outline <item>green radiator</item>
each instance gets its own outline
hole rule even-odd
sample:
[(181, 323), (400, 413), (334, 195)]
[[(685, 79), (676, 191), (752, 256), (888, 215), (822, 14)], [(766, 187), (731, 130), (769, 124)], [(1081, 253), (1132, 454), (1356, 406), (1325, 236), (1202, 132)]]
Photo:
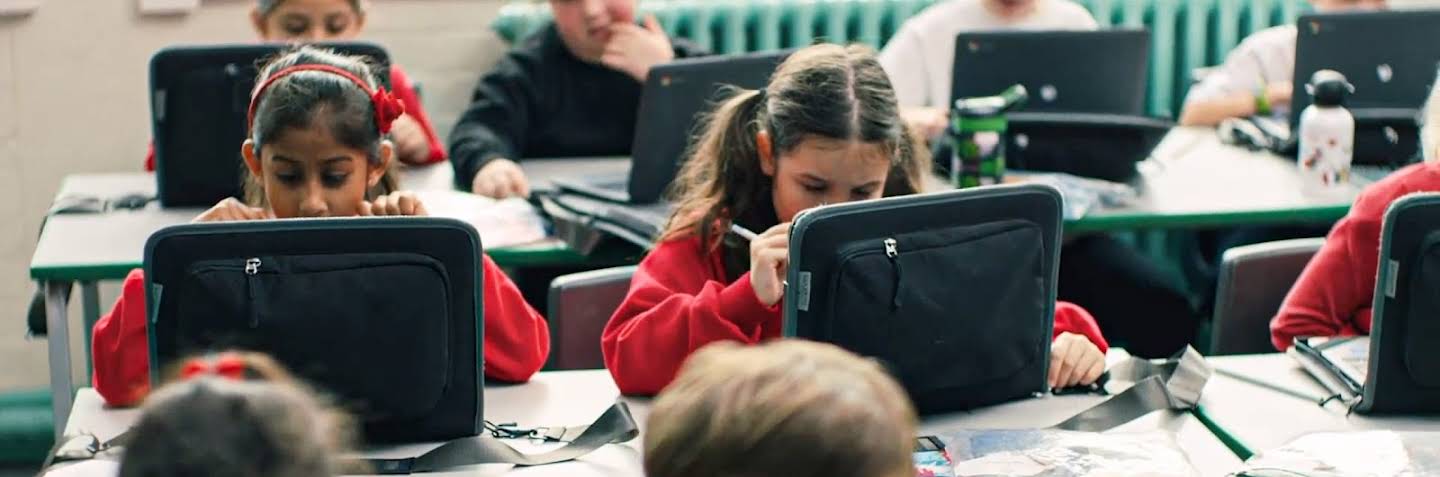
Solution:
[[(934, 0), (653, 0), (640, 2), (641, 12), (655, 14), (670, 35), (686, 38), (717, 53), (736, 53), (805, 46), (818, 41), (857, 42), (881, 48), (905, 20), (931, 4)], [(1152, 59), (1147, 100), (1149, 114), (1175, 118), (1195, 69), (1216, 64), (1247, 34), (1277, 24), (1293, 22), (1305, 6), (1304, 0), (1077, 0), (1090, 10), (1102, 26), (1143, 27), (1152, 31)], [(491, 27), (506, 41), (513, 42), (543, 27), (549, 20), (549, 3), (526, 0), (506, 4)]]

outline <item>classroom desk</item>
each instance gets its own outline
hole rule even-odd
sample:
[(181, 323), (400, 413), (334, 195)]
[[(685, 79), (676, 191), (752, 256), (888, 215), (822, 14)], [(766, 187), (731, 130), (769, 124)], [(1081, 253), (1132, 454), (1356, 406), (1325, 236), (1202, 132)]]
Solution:
[[(529, 383), (522, 385), (487, 386), (485, 390), (486, 417), (495, 422), (515, 422), (523, 426), (546, 425), (580, 425), (588, 423), (611, 404), (619, 393), (606, 370), (541, 372)], [(1031, 428), (1052, 425), (1101, 400), (1099, 396), (1067, 396), (1033, 399), (925, 420), (921, 427), (922, 434), (932, 434), (966, 428)], [(641, 476), (641, 438), (625, 444), (608, 446), (573, 462), (525, 468), (514, 468), (504, 465), (486, 465), (427, 475), (448, 476), (484, 476), (501, 475), (528, 476)], [(1162, 429), (1173, 431), (1195, 466), (1206, 476), (1221, 476), (1239, 466), (1239, 461), (1193, 417), (1187, 414), (1156, 412), (1119, 427), (1110, 432), (1141, 432)], [(100, 439), (108, 439), (121, 432), (137, 418), (138, 411), (105, 409), (98, 395), (91, 388), (80, 391), (65, 435), (74, 435), (82, 430), (95, 433)], [(391, 457), (413, 455), (431, 448), (432, 444), (366, 449), (366, 455)], [(649, 399), (625, 398), (642, 428), (648, 413)], [(536, 448), (523, 441), (509, 441), (518, 448), (528, 452)]]
[[(80, 282), (85, 335), (84, 343), (89, 344), (88, 331), (101, 314), (97, 281), (123, 279), (129, 271), (142, 266), (144, 244), (152, 233), (167, 226), (186, 223), (204, 210), (199, 208), (162, 209), (155, 202), (145, 208), (99, 213), (64, 214), (49, 217), (43, 228), (30, 265), (30, 278), (40, 283), (46, 297), (50, 380), (58, 433), (70, 408), (73, 383), (67, 310), (67, 295), (72, 283)], [(153, 175), (145, 173), (73, 174), (66, 177), (57, 194), (57, 201), (67, 196), (86, 196), (112, 199), (129, 194), (154, 195), (156, 187)], [(571, 266), (590, 263), (596, 260), (578, 253), (556, 238), (537, 243), (485, 250), (500, 266)], [(413, 190), (452, 188), (453, 173), (448, 163), (430, 166), (401, 168), (399, 178), (403, 188)], [(608, 260), (605, 264), (618, 264), (620, 260)], [(562, 167), (561, 163), (551, 163), (550, 167)]]
[[(1255, 225), (1324, 224), (1343, 218), (1361, 187), (1355, 186), (1348, 191), (1332, 197), (1307, 196), (1301, 189), (1302, 179), (1293, 160), (1222, 144), (1213, 129), (1200, 127), (1175, 127), (1152, 152), (1151, 158), (1137, 165), (1140, 175), (1132, 182), (1139, 194), (1135, 202), (1119, 207), (1099, 207), (1078, 219), (1065, 221), (1065, 233), (1070, 234), (1115, 231), (1185, 229)], [(616, 212), (643, 222), (652, 222), (657, 230), (636, 230), (640, 232), (656, 232), (668, 213), (664, 207), (639, 206)], [(589, 168), (576, 175), (623, 172), (623, 160), (602, 159), (589, 162)], [(945, 181), (937, 179), (928, 187), (945, 188)], [(564, 174), (564, 167), (553, 167), (551, 173)], [(585, 165), (586, 160), (571, 160)]]
[[(1440, 431), (1440, 415), (1420, 416), (1369, 416), (1358, 414), (1347, 415), (1345, 405), (1334, 401), (1321, 408), (1317, 403), (1326, 393), (1324, 388), (1287, 355), (1273, 354), (1214, 357), (1208, 359), (1218, 372), (1209, 381), (1201, 400), (1201, 413), (1220, 429), (1219, 436), (1244, 458), (1248, 454), (1278, 447), (1305, 434), (1317, 432), (1376, 430), (1411, 431)], [(1222, 372), (1236, 373), (1309, 396), (1314, 400), (1304, 400), (1229, 376)]]
[(1151, 158), (1139, 164), (1140, 175), (1135, 183), (1139, 193), (1138, 200), (1128, 206), (1093, 210), (1083, 218), (1065, 223), (1066, 233), (1128, 230), (1196, 228), (1333, 222), (1343, 217), (1360, 188), (1356, 187), (1338, 197), (1309, 197), (1301, 191), (1302, 179), (1294, 161), (1265, 153), (1248, 151), (1238, 147), (1222, 144), (1213, 129), (1200, 127), (1175, 127), (1152, 153)]

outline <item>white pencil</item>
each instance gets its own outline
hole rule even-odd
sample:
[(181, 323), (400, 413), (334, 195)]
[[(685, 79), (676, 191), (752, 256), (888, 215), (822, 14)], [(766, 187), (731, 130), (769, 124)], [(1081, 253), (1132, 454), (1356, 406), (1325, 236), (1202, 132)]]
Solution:
[(730, 231), (735, 234), (748, 241), (753, 241), (759, 238), (757, 234), (737, 224), (732, 224)]

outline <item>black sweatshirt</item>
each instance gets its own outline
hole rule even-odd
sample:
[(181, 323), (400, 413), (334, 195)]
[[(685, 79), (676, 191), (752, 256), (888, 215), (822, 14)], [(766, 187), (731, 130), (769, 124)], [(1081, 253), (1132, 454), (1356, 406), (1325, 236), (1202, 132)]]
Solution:
[[(493, 69), (482, 77), (475, 89), (470, 106), (461, 116), (450, 137), (449, 152), (457, 186), (469, 191), (476, 173), (489, 161), (500, 157), (517, 161), (523, 158), (548, 157), (629, 155), (632, 144), (642, 84), (627, 74), (578, 59), (566, 48), (555, 26), (551, 24), (508, 52)], [(676, 58), (703, 56), (705, 52), (683, 40), (671, 39)]]

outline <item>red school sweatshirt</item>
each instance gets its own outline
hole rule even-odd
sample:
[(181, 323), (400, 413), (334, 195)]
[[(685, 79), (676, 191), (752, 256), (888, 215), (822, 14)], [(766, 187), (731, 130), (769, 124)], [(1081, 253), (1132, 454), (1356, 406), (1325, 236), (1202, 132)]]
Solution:
[[(705, 253), (697, 237), (666, 241), (658, 244), (642, 262), (634, 276), (627, 296), (605, 327), (602, 337), (604, 360), (621, 392), (625, 394), (656, 394), (672, 380), (688, 354), (711, 342), (728, 340), (751, 344), (781, 336), (782, 307), (763, 305), (754, 294), (748, 272), (727, 286), (724, 270), (722, 249)], [(1087, 311), (1072, 303), (1058, 302), (1055, 314), (1054, 335), (1070, 332), (1084, 335), (1104, 352), (1109, 348), (1097, 324)]]
[(1440, 191), (1440, 164), (1423, 163), (1406, 167), (1369, 186), (1363, 191), (1349, 211), (1331, 230), (1324, 245), (1306, 266), (1270, 324), (1272, 343), (1279, 351), (1289, 349), (1295, 337), (1368, 335), (1371, 329), (1373, 300), (1376, 283), (1383, 216), (1391, 203), (1401, 197), (1412, 193)]
[[(113, 406), (131, 406), (139, 403), (150, 391), (144, 276), (141, 269), (131, 271), (123, 283), (121, 296), (112, 309), (94, 325), (92, 345), (93, 385), (106, 402)], [(517, 287), (487, 255), (483, 258), (484, 347), (485, 377), (507, 382), (525, 382), (542, 367), (549, 353), (549, 334), (547, 322), (524, 300)]]
[[(391, 65), (390, 70), (390, 81), (392, 93), (405, 104), (406, 115), (415, 120), (421, 127), (427, 139), (429, 150), (427, 156), (420, 161), (410, 163), (414, 165), (424, 165), (446, 161), (446, 152), (444, 146), (440, 142), (415, 88), (413, 83), (398, 65)], [(151, 172), (155, 171), (155, 154), (153, 141), (149, 147), (145, 161), (145, 170)]]

